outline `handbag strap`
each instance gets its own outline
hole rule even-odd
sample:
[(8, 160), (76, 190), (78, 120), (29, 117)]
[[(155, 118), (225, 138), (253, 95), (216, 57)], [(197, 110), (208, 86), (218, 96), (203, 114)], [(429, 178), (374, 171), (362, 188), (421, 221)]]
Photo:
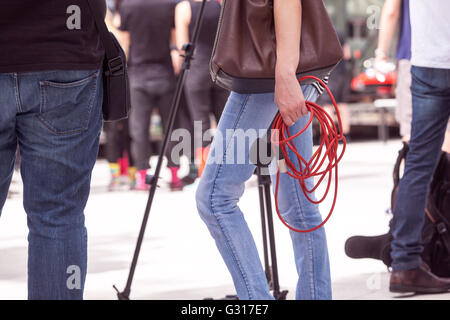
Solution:
[(106, 25), (102, 11), (99, 5), (98, 6), (99, 0), (85, 0), (89, 7), (91, 14), (94, 19), (100, 38), (104, 48), (108, 66), (111, 73), (118, 74), (123, 71), (124, 67), (124, 63), (119, 50), (114, 42), (113, 38)]

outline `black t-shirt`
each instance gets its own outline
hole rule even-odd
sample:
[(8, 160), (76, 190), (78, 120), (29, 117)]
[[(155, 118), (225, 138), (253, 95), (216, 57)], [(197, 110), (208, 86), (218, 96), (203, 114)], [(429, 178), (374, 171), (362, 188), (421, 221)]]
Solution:
[[(85, 0), (0, 0), (0, 73), (15, 72), (27, 72), (53, 70), (87, 70), (100, 68), (104, 54), (97, 30), (89, 8)], [(100, 10), (106, 11), (105, 0), (96, 0)]]
[(119, 29), (130, 32), (130, 44), (129, 65), (131, 77), (142, 81), (165, 77), (173, 77), (173, 67), (170, 54), (170, 47), (171, 31), (174, 27), (174, 13), (177, 0), (127, 0), (122, 2), (119, 10), (121, 18), (121, 25)]
[[(203, 65), (206, 61), (206, 66), (208, 69), (208, 76), (209, 74), (209, 61), (211, 57), (214, 45), (221, 9), (220, 3), (216, 0), (211, 0), (206, 3), (202, 23), (202, 27), (200, 31), (198, 41), (196, 45), (196, 49), (194, 63), (200, 61)], [(196, 22), (201, 8), (202, 2), (200, 1), (189, 0), (191, 8), (191, 21), (189, 27), (189, 36), (192, 41), (192, 38)]]
[[(202, 27), (200, 31), (193, 60), (191, 69), (187, 77), (189, 83), (188, 86), (193, 89), (201, 89), (206, 84), (211, 84), (211, 77), (209, 67), (210, 62), (215, 40), (221, 8), (220, 3), (216, 0), (211, 0), (206, 3), (202, 24)], [(194, 28), (203, 2), (190, 0), (191, 12), (192, 12), (190, 25), (189, 26), (189, 36), (192, 41)]]

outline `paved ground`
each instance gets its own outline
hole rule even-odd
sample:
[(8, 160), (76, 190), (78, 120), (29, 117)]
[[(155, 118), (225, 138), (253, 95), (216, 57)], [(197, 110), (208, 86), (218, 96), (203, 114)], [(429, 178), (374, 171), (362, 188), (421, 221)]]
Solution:
[[(201, 299), (205, 297), (219, 298), (233, 292), (230, 277), (206, 228), (197, 215), (194, 200), (195, 184), (181, 193), (171, 194), (162, 181), (162, 187), (158, 190), (132, 292), (132, 299)], [(335, 299), (388, 299), (399, 298), (387, 291), (389, 275), (381, 262), (370, 260), (355, 260), (347, 258), (343, 249), (346, 238), (355, 234), (374, 235), (386, 232), (390, 217), (386, 212), (390, 202), (391, 172), (400, 141), (392, 141), (386, 144), (375, 142), (350, 144), (341, 168), (339, 200), (334, 214), (327, 227)], [(108, 181), (108, 168), (105, 162), (99, 161), (94, 171), (92, 194), (86, 209), (87, 224), (89, 231), (89, 269), (85, 298), (90, 299), (116, 299), (111, 285), (124, 286), (146, 200), (146, 194), (128, 191), (108, 193), (105, 187)], [(16, 175), (12, 186), (13, 196), (6, 203), (0, 223), (0, 299), (26, 299), (26, 218), (22, 206), (20, 178)], [(276, 219), (277, 244), (280, 270), (280, 282), (283, 287), (290, 290), (289, 298), (293, 298), (296, 276), (289, 236), (284, 226)], [(256, 182), (252, 179), (240, 204), (259, 245), (260, 233), (258, 197)], [(445, 295), (403, 296), (402, 299), (450, 299), (450, 294)], [(327, 213), (329, 202), (322, 206), (323, 214)], [(164, 172), (166, 181), (168, 172)]]

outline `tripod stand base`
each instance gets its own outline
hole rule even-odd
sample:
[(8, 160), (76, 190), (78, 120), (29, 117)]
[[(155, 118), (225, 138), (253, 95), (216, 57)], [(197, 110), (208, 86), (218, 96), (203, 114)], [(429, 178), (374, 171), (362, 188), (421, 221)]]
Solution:
[(118, 300), (126, 301), (130, 300), (129, 295), (129, 291), (128, 293), (124, 292), (120, 292), (114, 284), (113, 287), (117, 293)]
[(282, 291), (278, 293), (274, 293), (274, 296), (275, 300), (286, 300), (288, 292), (288, 290), (283, 290), (285, 291)]

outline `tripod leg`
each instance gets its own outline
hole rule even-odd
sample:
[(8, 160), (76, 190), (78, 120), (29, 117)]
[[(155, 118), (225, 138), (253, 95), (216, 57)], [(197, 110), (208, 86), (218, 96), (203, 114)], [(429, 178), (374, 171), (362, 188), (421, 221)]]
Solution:
[(179, 107), (182, 92), (186, 77), (186, 73), (189, 69), (191, 60), (195, 51), (195, 46), (198, 38), (199, 32), (204, 14), (206, 0), (203, 0), (199, 15), (198, 15), (194, 30), (191, 44), (186, 45), (186, 51), (184, 63), (178, 80), (175, 93), (172, 102), (168, 125), (156, 168), (155, 173), (150, 182), (151, 187), (143, 220), (141, 226), (136, 246), (125, 289), (121, 292), (114, 286), (119, 300), (129, 300), (131, 289), (131, 287), (141, 248), (143, 241), (145, 232), (157, 185), (164, 157), (166, 153), (169, 141), (172, 133)]
[(275, 297), (279, 294), (280, 290), (279, 284), (278, 271), (276, 251), (275, 238), (273, 221), (272, 210), (271, 200), (270, 185), (266, 183), (264, 186), (264, 190), (265, 202), (267, 214), (268, 225), (269, 237), (270, 251), (272, 268), (272, 278), (274, 295)]
[(276, 250), (275, 237), (273, 219), (273, 215), (271, 199), (271, 193), (270, 186), (271, 180), (267, 175), (264, 185), (264, 193), (266, 205), (267, 219), (268, 229), (269, 235), (270, 251), (272, 267), (272, 274), (273, 290), (273, 294), (276, 300), (285, 300), (287, 295), (288, 291), (284, 291), (280, 292), (278, 269)]
[(272, 274), (271, 269), (269, 263), (269, 258), (267, 238), (266, 215), (265, 205), (264, 188), (263, 182), (261, 176), (261, 171), (259, 167), (256, 170), (258, 178), (258, 185), (259, 197), (261, 217), (262, 233), (264, 260), (265, 272), (267, 280), (270, 286), (272, 283)]

